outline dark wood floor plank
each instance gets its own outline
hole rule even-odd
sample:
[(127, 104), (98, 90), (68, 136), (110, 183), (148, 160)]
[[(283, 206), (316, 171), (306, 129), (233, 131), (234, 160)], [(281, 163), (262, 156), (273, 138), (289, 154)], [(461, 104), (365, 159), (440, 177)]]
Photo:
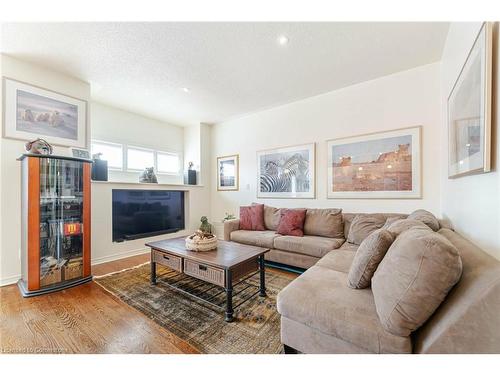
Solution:
[[(22, 299), (16, 286), (12, 285), (0, 288), (0, 351), (6, 353), (12, 352), (27, 353), (197, 353), (196, 349), (142, 314), (110, 294), (94, 282), (47, 295)], [(149, 260), (149, 253), (99, 265), (93, 267), (93, 275), (101, 275), (136, 266)]]

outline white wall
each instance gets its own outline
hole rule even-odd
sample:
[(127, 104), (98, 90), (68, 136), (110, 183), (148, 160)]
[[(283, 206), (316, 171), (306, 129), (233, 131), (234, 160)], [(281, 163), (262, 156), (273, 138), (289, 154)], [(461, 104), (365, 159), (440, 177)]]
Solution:
[[(442, 143), (440, 128), (440, 88), (439, 84), (440, 64), (436, 63), (363, 83), (215, 125), (212, 130), (212, 152), (211, 161), (214, 174), (217, 155), (240, 154), (240, 192), (217, 192), (215, 178), (211, 179), (212, 220), (221, 220), (226, 212), (238, 214), (238, 207), (256, 200), (256, 151), (274, 147), (316, 142), (316, 199), (260, 199), (267, 204), (282, 207), (340, 207), (346, 212), (397, 212), (408, 213), (417, 208), (425, 208), (440, 216), (440, 148)], [(413, 126), (423, 125), (423, 199), (412, 200), (396, 199), (362, 199), (327, 199), (327, 155), (326, 140), (330, 139)]]
[[(442, 140), (441, 158), (443, 167), (441, 200), (443, 215), (451, 221), (457, 231), (474, 242), (486, 251), (500, 259), (500, 175), (497, 170), (500, 163), (498, 129), (497, 123), (500, 95), (500, 87), (497, 83), (493, 85), (493, 103), (492, 172), (453, 179), (447, 179), (448, 150), (447, 145), (447, 99), (480, 29), (482, 23), (451, 23), (441, 62), (442, 66), (441, 82), (442, 98), (441, 106), (442, 114)], [(495, 26), (494, 51), (494, 77), (499, 73), (500, 55), (499, 57), (500, 43), (498, 36), (498, 22)]]
[[(176, 152), (181, 156), (180, 165), (182, 166), (183, 162), (184, 136), (184, 129), (178, 126), (172, 125), (99, 103), (93, 102), (92, 107), (91, 121), (92, 139), (117, 143), (125, 144), (169, 152)], [(140, 172), (136, 172), (116, 171), (110, 170), (108, 176), (109, 181), (118, 181), (137, 182), (139, 177)], [(183, 178), (182, 173), (177, 176), (162, 174), (157, 174), (159, 183), (183, 183)]]
[[(0, 249), (0, 285), (17, 281), (20, 277), (21, 269), (20, 255), (21, 239), (21, 186), (20, 165), (16, 158), (24, 152), (24, 141), (1, 138), (0, 143), (0, 184), (1, 228)], [(88, 101), (90, 97), (90, 88), (89, 84), (68, 76), (63, 75), (13, 58), (5, 55), (1, 55), (2, 66), (1, 71), (2, 76), (22, 81)], [(54, 154), (70, 155), (69, 149), (64, 147), (54, 147)]]

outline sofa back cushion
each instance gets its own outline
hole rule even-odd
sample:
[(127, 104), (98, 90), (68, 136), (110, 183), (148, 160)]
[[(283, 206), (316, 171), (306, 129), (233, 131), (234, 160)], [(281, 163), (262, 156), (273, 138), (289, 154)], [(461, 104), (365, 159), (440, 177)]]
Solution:
[(434, 231), (438, 231), (440, 229), (440, 225), (438, 220), (431, 212), (421, 209), (414, 211), (408, 216), (408, 220), (409, 219), (417, 220), (422, 222), (428, 226)]
[(306, 235), (319, 236), (333, 238), (344, 238), (344, 233), (342, 211), (341, 209), (307, 209), (304, 227), (304, 234)]
[(303, 230), (306, 213), (306, 209), (281, 209), (281, 215), (280, 222), (277, 229), (276, 233), (283, 235), (296, 236), (302, 237), (304, 234)]
[(349, 231), (347, 239), (348, 242), (353, 244), (360, 245), (363, 240), (370, 234), (376, 230), (381, 228), (385, 224), (386, 218), (383, 214), (358, 214), (352, 221)]
[(264, 221), (264, 204), (254, 204), (250, 206), (240, 206), (240, 220), (239, 229), (244, 230), (262, 231), (265, 230)]
[(383, 227), (393, 234), (396, 237), (400, 235), (403, 232), (411, 228), (417, 228), (429, 230), (433, 230), (421, 221), (406, 218), (408, 219), (400, 219), (394, 220), (390, 217), (386, 222), (386, 223)]
[(276, 231), (278, 227), (280, 221), (281, 215), (281, 209), (270, 206), (264, 205), (264, 223), (267, 230), (271, 230)]
[(478, 247), (451, 229), (440, 229), (438, 233), (444, 236), (457, 248), (462, 260), (463, 270), (460, 280), (425, 325), (414, 333), (414, 352), (419, 353), (500, 353), (500, 261), (487, 254)]
[(373, 276), (380, 262), (381, 262), (387, 251), (393, 242), (394, 236), (388, 231), (382, 228), (370, 234), (360, 245), (356, 252), (348, 274), (348, 286), (355, 289), (360, 289), (367, 288), (370, 284)]
[[(348, 238), (349, 231), (351, 226), (352, 222), (357, 215), (364, 214), (362, 213), (348, 213), (342, 212), (343, 219), (344, 225), (344, 238)], [(385, 218), (387, 223), (388, 218), (389, 219), (394, 219), (394, 220), (407, 218), (408, 216), (407, 214), (391, 213), (377, 213), (377, 215), (381, 215)]]
[(412, 228), (401, 233), (396, 239), (375, 272), (372, 281), (372, 290), (378, 316), (383, 327), (392, 334), (402, 336), (408, 336), (426, 322), (443, 301), (450, 290), (459, 280), (462, 272), (462, 263), (457, 248), (443, 236), (428, 229)]

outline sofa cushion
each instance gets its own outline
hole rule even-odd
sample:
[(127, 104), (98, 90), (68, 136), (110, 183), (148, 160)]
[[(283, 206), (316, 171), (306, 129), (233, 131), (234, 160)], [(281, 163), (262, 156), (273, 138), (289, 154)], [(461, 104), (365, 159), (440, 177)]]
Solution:
[(245, 230), (256, 230), (261, 231), (265, 230), (264, 221), (264, 204), (254, 204), (250, 206), (240, 206), (240, 229)]
[(500, 353), (500, 261), (483, 251), (476, 245), (450, 229), (444, 229), (442, 225), (438, 233), (444, 236), (458, 249), (462, 262), (463, 270), (460, 280), (450, 292), (433, 315), (413, 336), (416, 353), (457, 353), (461, 354), (482, 353)]
[(281, 209), (265, 205), (264, 206), (264, 223), (267, 230), (271, 230), (276, 231), (278, 227), (280, 221), (281, 215)]
[(341, 239), (313, 236), (305, 236), (301, 237), (291, 236), (280, 236), (275, 238), (274, 243), (274, 248), (287, 251), (308, 255), (319, 258), (322, 257), (330, 251), (339, 248), (345, 240)]
[(344, 227), (342, 213), (342, 209), (307, 209), (304, 227), (304, 234), (334, 238), (344, 238)]
[(237, 230), (230, 233), (230, 237), (231, 241), (233, 241), (245, 244), (263, 247), (268, 248), (272, 248), (273, 246), (274, 239), (280, 236), (273, 231), (255, 231), (241, 230)]
[(411, 353), (412, 346), (410, 337), (402, 337), (394, 335), (384, 330), (377, 315), (373, 296), (370, 289), (355, 290), (347, 287), (347, 274), (329, 269), (321, 266), (315, 265), (293, 281), (278, 294), (277, 301), (277, 309), (282, 316), (300, 323), (374, 353)]
[(386, 217), (381, 214), (359, 214), (353, 219), (351, 223), (347, 240), (349, 242), (358, 245), (371, 233), (380, 228), (384, 225), (386, 221)]
[(440, 225), (438, 220), (431, 212), (421, 209), (420, 209), (411, 213), (408, 217), (408, 219), (410, 219), (417, 220), (422, 222), (428, 226), (434, 231), (438, 231), (440, 229)]
[[(361, 214), (362, 213), (347, 213), (343, 211), (342, 213), (344, 224), (344, 233), (345, 233), (344, 237), (347, 238), (348, 236), (351, 224), (355, 217)], [(408, 217), (408, 215), (406, 214), (394, 213), (377, 213), (377, 215), (380, 215), (383, 220), (385, 220), (386, 223), (388, 219), (396, 218), (399, 219), (403, 219)]]
[(347, 250), (356, 252), (359, 247), (359, 245), (352, 244), (346, 241), (342, 245), (339, 249), (340, 250)]
[(378, 229), (367, 237), (361, 244), (356, 252), (348, 274), (348, 286), (355, 289), (360, 289), (367, 288), (370, 284), (374, 273), (394, 240), (394, 236), (388, 230), (382, 229)]
[(390, 222), (388, 218), (386, 224), (382, 227), (392, 233), (394, 237), (399, 236), (402, 232), (411, 228), (422, 228), (420, 229), (432, 230), (427, 225), (420, 221), (412, 219), (403, 219), (395, 220)]
[(342, 250), (339, 248), (329, 252), (316, 263), (317, 265), (337, 271), (345, 273), (348, 273), (354, 258), (356, 252), (351, 250)]
[(276, 232), (283, 235), (296, 236), (302, 237), (304, 234), (303, 230), (306, 213), (306, 209), (282, 209), (280, 221)]
[(408, 336), (426, 322), (443, 301), (450, 290), (459, 280), (462, 272), (462, 262), (457, 249), (451, 242), (441, 235), (429, 230), (418, 228), (413, 228), (403, 232), (397, 237), (379, 266), (372, 280), (372, 288), (377, 312), (383, 327), (390, 333), (401, 336)]

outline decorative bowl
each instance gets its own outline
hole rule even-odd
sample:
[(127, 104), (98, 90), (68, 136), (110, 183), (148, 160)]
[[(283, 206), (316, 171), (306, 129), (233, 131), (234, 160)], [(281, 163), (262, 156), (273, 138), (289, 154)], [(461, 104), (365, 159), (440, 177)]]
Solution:
[(212, 238), (201, 238), (195, 235), (194, 236), (190, 236), (185, 239), (185, 246), (187, 250), (203, 252), (204, 251), (209, 251), (213, 250), (217, 248), (217, 238), (214, 234)]

